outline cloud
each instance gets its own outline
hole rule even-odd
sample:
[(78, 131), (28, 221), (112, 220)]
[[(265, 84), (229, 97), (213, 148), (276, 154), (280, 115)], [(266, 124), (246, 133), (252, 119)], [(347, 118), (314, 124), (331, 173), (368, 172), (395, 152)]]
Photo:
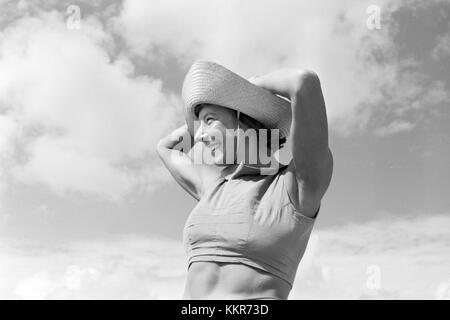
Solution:
[[(313, 233), (305, 255), (300, 265), (290, 299), (448, 299), (450, 295), (450, 258), (447, 253), (450, 248), (449, 228), (450, 218), (448, 214), (435, 215), (401, 216), (386, 215), (381, 219), (359, 224), (350, 224), (327, 229), (316, 229)], [(184, 288), (187, 264), (184, 250), (178, 241), (137, 236), (116, 236), (101, 240), (88, 240), (55, 245), (21, 242), (3, 239), (0, 245), (0, 298), (65, 299), (181, 299)]]
[(395, 134), (401, 132), (409, 131), (413, 129), (415, 125), (409, 122), (398, 120), (396, 120), (387, 125), (387, 126), (379, 128), (375, 131), (375, 134), (382, 137), (385, 136)]
[(450, 218), (449, 214), (434, 215), (398, 216), (385, 214), (383, 218), (361, 224), (354, 224), (317, 231), (313, 235), (306, 254), (298, 270), (297, 285), (292, 292), (291, 299), (427, 299), (444, 298), (448, 293), (445, 286), (450, 279), (450, 258), (447, 253), (450, 248), (450, 238), (447, 231), (450, 226)]
[(146, 76), (136, 76), (133, 63), (125, 55), (117, 54), (112, 57), (109, 53), (115, 45), (112, 37), (103, 27), (101, 21), (89, 16), (84, 18), (82, 29), (72, 31), (66, 27), (64, 13), (41, 11), (32, 16), (17, 19), (0, 33), (0, 157), (9, 159), (1, 164), (0, 174), (17, 179), (24, 183), (42, 184), (59, 193), (70, 191), (92, 194), (114, 200), (121, 200), (134, 186), (156, 186), (162, 175), (151, 176), (152, 168), (157, 168), (154, 150), (157, 141), (174, 123), (180, 104), (178, 97), (164, 89), (161, 80)]
[[(158, 1), (134, 1), (125, 0), (119, 18), (113, 19), (116, 32), (122, 35), (132, 54), (152, 61), (165, 59), (166, 55), (174, 56), (185, 69), (194, 59), (207, 59), (216, 61), (245, 76), (264, 73), (283, 67), (300, 67), (312, 69), (318, 73), (322, 81), (329, 119), (332, 127), (341, 133), (347, 134), (372, 126), (385, 126), (386, 119), (376, 124), (370, 124), (374, 120), (387, 117), (373, 117), (380, 113), (396, 116), (400, 121), (406, 110), (415, 110), (411, 103), (425, 107), (431, 107), (430, 101), (422, 97), (427, 92), (439, 87), (439, 83), (423, 75), (421, 62), (401, 55), (396, 37), (399, 22), (392, 15), (401, 7), (412, 8), (423, 5), (416, 1), (348, 1), (344, 4), (331, 0), (315, 2), (269, 1), (192, 1), (188, 3), (180, 0)], [(365, 23), (369, 17), (365, 10), (371, 5), (379, 6), (381, 11), (381, 30), (369, 30)], [(448, 93), (444, 91), (445, 95), (433, 103), (439, 104), (448, 100)], [(395, 111), (400, 108), (404, 111), (401, 116)]]
[(444, 59), (450, 57), (450, 34), (445, 34), (445, 35), (438, 37), (436, 46), (434, 47), (431, 53), (432, 57), (436, 60), (439, 61)]
[[(4, 165), (13, 163), (12, 154), (12, 143), (14, 140), (14, 134), (17, 128), (17, 123), (12, 118), (4, 116), (0, 112), (0, 163)], [(1, 204), (1, 196), (2, 192), (8, 187), (6, 171), (2, 170), (1, 165), (0, 166), (0, 206)]]
[[(264, 1), (165, 1), (124, 1), (121, 5), (106, 5), (100, 1), (92, 5), (105, 7), (102, 14), (91, 15), (82, 11), (82, 29), (69, 30), (66, 26), (66, 12), (51, 10), (57, 3), (4, 1), (0, 21), (3, 28), (0, 37), (0, 188), (11, 184), (7, 181), (18, 180), (26, 184), (43, 185), (60, 194), (75, 192), (92, 195), (118, 201), (136, 188), (150, 190), (169, 177), (154, 154), (154, 146), (158, 138), (181, 121), (179, 93), (168, 92), (161, 80), (135, 70), (135, 58), (170, 69), (180, 67), (164, 65), (168, 57), (175, 57), (184, 70), (196, 59), (211, 59), (223, 64), (245, 76), (259, 74), (283, 67), (305, 67), (315, 70), (321, 77), (331, 127), (344, 134), (368, 128), (377, 135), (407, 122), (412, 130), (420, 117), (414, 115), (450, 99), (445, 83), (430, 79), (421, 72), (421, 62), (400, 56), (395, 36), (398, 25), (392, 14), (403, 5), (420, 6), (417, 1), (349, 1), (346, 5), (330, 0), (318, 2)], [(382, 16), (381, 30), (369, 30), (366, 25), (368, 5), (380, 5)], [(440, 55), (442, 44), (434, 50)]]
[(186, 267), (184, 259), (184, 252), (179, 243), (168, 239), (147, 238), (135, 236), (124, 236), (120, 237), (112, 237), (106, 241), (95, 240), (65, 244), (61, 244), (57, 246), (32, 244), (21, 242), (19, 246), (15, 241), (2, 241), (0, 276), (0, 298), (41, 299), (163, 299), (167, 298), (180, 299), (182, 294)]

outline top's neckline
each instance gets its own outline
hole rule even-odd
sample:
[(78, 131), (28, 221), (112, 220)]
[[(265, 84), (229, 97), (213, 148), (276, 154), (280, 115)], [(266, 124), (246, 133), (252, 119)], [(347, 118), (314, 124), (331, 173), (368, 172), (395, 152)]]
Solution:
[(221, 173), (221, 177), (226, 180), (232, 180), (244, 175), (273, 175), (277, 173), (282, 167), (287, 166), (277, 162), (275, 166), (267, 167), (260, 166), (256, 165), (247, 165), (242, 162), (239, 164), (234, 164), (225, 168)]

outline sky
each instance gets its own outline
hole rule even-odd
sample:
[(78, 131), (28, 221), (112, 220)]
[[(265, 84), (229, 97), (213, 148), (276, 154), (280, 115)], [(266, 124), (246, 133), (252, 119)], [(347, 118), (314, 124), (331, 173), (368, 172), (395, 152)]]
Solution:
[(330, 146), (334, 157), (333, 181), (324, 197), (307, 251), (300, 265), (290, 299), (450, 299), (450, 121), (450, 1), (383, 0), (301, 1), (275, 0), (220, 1), (216, 0), (28, 1), (0, 0), (0, 299), (74, 299), (181, 299), (185, 279), (186, 257), (181, 242), (183, 225), (196, 201), (177, 185), (155, 154), (156, 141), (183, 124), (181, 93), (182, 80), (190, 65), (198, 59), (216, 61), (246, 78), (284, 68), (303, 68), (315, 71), (320, 77), (328, 114)]

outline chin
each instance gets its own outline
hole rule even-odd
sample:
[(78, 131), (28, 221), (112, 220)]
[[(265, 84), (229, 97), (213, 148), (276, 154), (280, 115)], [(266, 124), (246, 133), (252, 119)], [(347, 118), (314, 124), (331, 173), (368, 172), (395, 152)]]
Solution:
[(213, 150), (210, 155), (214, 165), (219, 166), (227, 166), (231, 164), (226, 163), (226, 155), (222, 152), (220, 148), (216, 148), (214, 152)]
[(225, 157), (223, 155), (219, 155), (214, 157), (214, 164), (218, 166), (226, 166), (230, 165), (225, 162)]

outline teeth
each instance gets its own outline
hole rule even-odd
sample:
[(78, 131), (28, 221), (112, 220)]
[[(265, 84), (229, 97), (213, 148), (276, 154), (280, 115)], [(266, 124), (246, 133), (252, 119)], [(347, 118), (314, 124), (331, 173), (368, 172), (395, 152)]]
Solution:
[(216, 152), (217, 146), (218, 145), (212, 145), (214, 146), (209, 146), (210, 149), (212, 154), (213, 154), (214, 157)]

